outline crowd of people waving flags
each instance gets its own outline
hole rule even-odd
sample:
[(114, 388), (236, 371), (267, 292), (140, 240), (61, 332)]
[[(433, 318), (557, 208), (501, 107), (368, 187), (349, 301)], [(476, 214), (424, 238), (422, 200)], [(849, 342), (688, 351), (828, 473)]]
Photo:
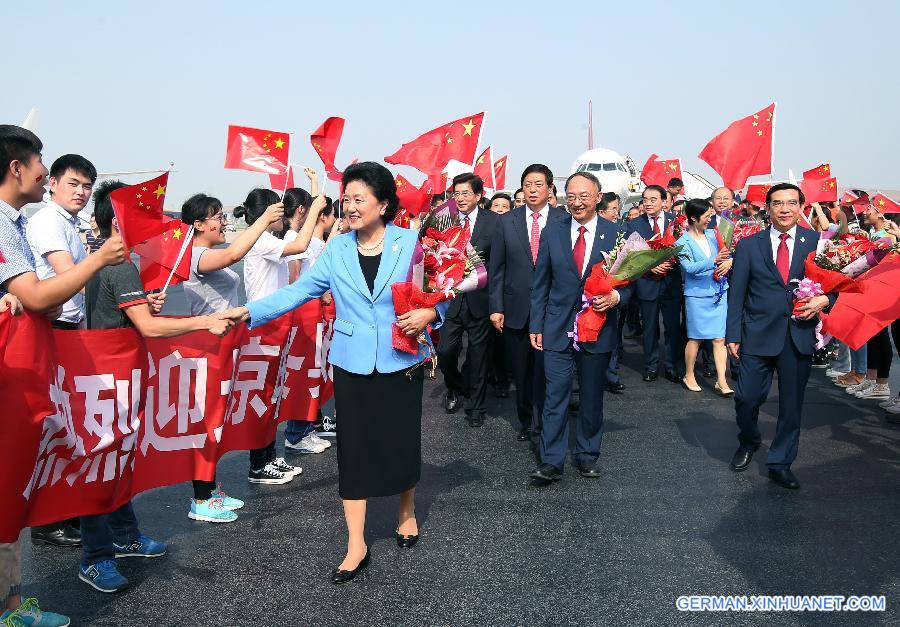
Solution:
[[(589, 170), (571, 174), (558, 194), (552, 169), (538, 162), (523, 169), (516, 192), (504, 193), (507, 157), (494, 161), (489, 147), (476, 159), (484, 113), (452, 121), (408, 143), (384, 161), (414, 166), (427, 176), (419, 188), (372, 160), (335, 166), (344, 120), (329, 117), (310, 139), (338, 193), (335, 201), (320, 193), (315, 169), (304, 168), (310, 189), (295, 185), (289, 134), (237, 126), (229, 127), (225, 166), (268, 174), (270, 186), (251, 190), (232, 215), (247, 225), (226, 242), (227, 215), (221, 199), (199, 192), (182, 203), (180, 221), (162, 213), (169, 173), (135, 185), (103, 179), (88, 158), (68, 153), (45, 168), (40, 138), (25, 128), (0, 124), (0, 365), (10, 433), (0, 447), (6, 520), (0, 527), (0, 588), (4, 595), (2, 622), (11, 625), (66, 625), (70, 622), (21, 594), (21, 531), (29, 526), (33, 543), (82, 547), (74, 575), (99, 592), (114, 593), (129, 586), (120, 559), (164, 557), (167, 544), (142, 533), (130, 499), (142, 490), (192, 480), (187, 517), (204, 523), (230, 523), (254, 504), (233, 497), (216, 478), (216, 461), (229, 450), (249, 450), (247, 482), (261, 486), (286, 484), (303, 473), (295, 454), (317, 454), (334, 447), (347, 533), (346, 554), (329, 576), (334, 584), (348, 583), (373, 560), (365, 535), (367, 498), (400, 495), (396, 532), (397, 546), (410, 550), (420, 538), (415, 506), (422, 461), (422, 409), (425, 381), (440, 371), (446, 413), (464, 412), (467, 428), (486, 424), (486, 396), (510, 397), (519, 421), (513, 436), (534, 453), (530, 484), (546, 490), (562, 478), (567, 461), (583, 480), (600, 479), (605, 394), (630, 394), (618, 373), (625, 338), (640, 342), (645, 386), (664, 378), (694, 394), (708, 393), (701, 379), (714, 378), (713, 393), (734, 399), (738, 441), (729, 468), (743, 472), (762, 443), (758, 415), (778, 374), (778, 424), (766, 458), (769, 480), (786, 489), (800, 488), (791, 466), (797, 458), (804, 393), (812, 368), (830, 364), (828, 375), (855, 397), (882, 401), (887, 419), (898, 422), (900, 398), (890, 393), (891, 337), (898, 348), (900, 205), (885, 195), (850, 189), (840, 201), (828, 201), (830, 170), (808, 173), (802, 184), (775, 183), (735, 201), (748, 176), (771, 172), (758, 150), (738, 163), (721, 161), (722, 142), (770, 142), (774, 105), (724, 130), (700, 153), (728, 183), (703, 198), (686, 198), (680, 177), (648, 181), (634, 207), (607, 191)], [(190, 315), (163, 316), (167, 289), (181, 283)], [(78, 216), (93, 199), (92, 229), (83, 240)], [(443, 173), (450, 159), (474, 166), (449, 179)], [(22, 208), (41, 201), (49, 184), (50, 200), (27, 220)], [(279, 422), (286, 422), (282, 455), (276, 437)], [(570, 438), (569, 410), (576, 407), (575, 434)], [(322, 412), (333, 394), (334, 414)]]

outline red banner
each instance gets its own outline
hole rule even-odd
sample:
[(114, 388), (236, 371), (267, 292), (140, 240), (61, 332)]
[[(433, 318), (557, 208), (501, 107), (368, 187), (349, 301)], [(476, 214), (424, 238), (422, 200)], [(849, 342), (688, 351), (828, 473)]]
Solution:
[(0, 396), (3, 400), (3, 437), (0, 443), (0, 497), (5, 514), (0, 519), (0, 542), (13, 542), (21, 529), (80, 515), (112, 511), (141, 491), (194, 479), (212, 479), (217, 460), (228, 451), (263, 447), (273, 439), (278, 422), (290, 419), (313, 420), (320, 405), (332, 396), (331, 372), (327, 360), (332, 329), (317, 300), (252, 332), (242, 325), (221, 339), (202, 331), (171, 339), (143, 339), (134, 330), (80, 331), (52, 330), (44, 318), (34, 315), (0, 315)]

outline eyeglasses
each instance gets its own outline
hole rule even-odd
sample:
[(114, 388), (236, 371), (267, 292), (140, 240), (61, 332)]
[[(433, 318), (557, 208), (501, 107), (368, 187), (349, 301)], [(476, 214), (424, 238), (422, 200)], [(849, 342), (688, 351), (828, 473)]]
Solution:
[(576, 195), (572, 194), (566, 196), (566, 201), (570, 203), (579, 200), (583, 203), (588, 202), (592, 197), (592, 195), (588, 193), (582, 193), (584, 194)]
[(475, 194), (471, 191), (465, 190), (467, 191), (454, 191), (452, 195), (456, 198), (468, 198), (474, 196)]
[(800, 202), (797, 198), (785, 201), (779, 200), (774, 200), (770, 202), (770, 206), (775, 209), (777, 209), (785, 206), (789, 208), (796, 208), (800, 206)]
[(206, 219), (207, 220), (217, 221), (221, 223), (225, 223), (226, 219), (224, 213), (220, 212)]

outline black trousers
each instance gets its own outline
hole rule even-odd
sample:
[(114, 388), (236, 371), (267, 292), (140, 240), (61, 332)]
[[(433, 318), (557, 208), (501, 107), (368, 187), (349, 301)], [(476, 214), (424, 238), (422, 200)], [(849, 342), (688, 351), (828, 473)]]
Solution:
[(876, 374), (877, 378), (888, 378), (890, 375), (891, 364), (893, 356), (891, 348), (891, 344), (889, 327), (886, 327), (881, 330), (867, 342), (867, 362), (869, 370), (876, 370)]
[(507, 386), (509, 378), (505, 353), (505, 348), (502, 335), (491, 326), (489, 334), (489, 354), (488, 359), (489, 379), (496, 385)]
[[(466, 301), (462, 300), (457, 313), (446, 318), (440, 330), (441, 334), (438, 349), (438, 364), (444, 377), (447, 388), (467, 397), (464, 404), (464, 408), (467, 414), (484, 413), (487, 382), (487, 371), (489, 336), (491, 328), (489, 319), (485, 317), (478, 317), (472, 314)], [(465, 374), (459, 370), (459, 357), (462, 350), (462, 339), (464, 332), (468, 338), (465, 362), (463, 366)]]
[(521, 329), (512, 329), (505, 326), (502, 334), (508, 363), (516, 389), (516, 398), (517, 414), (522, 426), (530, 428), (534, 437), (540, 433), (545, 395), (545, 378), (543, 353), (536, 351), (531, 347), (528, 327)]

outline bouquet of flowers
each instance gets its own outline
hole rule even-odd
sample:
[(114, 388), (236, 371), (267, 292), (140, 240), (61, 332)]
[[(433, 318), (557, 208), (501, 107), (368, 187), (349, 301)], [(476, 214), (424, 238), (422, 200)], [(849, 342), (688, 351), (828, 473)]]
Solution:
[[(406, 282), (392, 284), (392, 293), (395, 311), (398, 316), (418, 308), (432, 307), (441, 302), (454, 298), (457, 294), (485, 287), (487, 283), (487, 273), (483, 261), (469, 241), (470, 235), (460, 224), (459, 212), (454, 201), (450, 200), (426, 215), (422, 221), (419, 239)], [(425, 346), (429, 351), (429, 358), (433, 359), (433, 351), (424, 333), (415, 338), (405, 335), (394, 322), (392, 330), (392, 348), (416, 355)]]
[[(874, 241), (870, 240), (864, 233), (849, 233), (836, 238), (820, 240), (814, 255), (814, 267), (820, 270), (841, 274), (854, 279), (867, 270), (876, 266), (895, 248), (890, 238), (884, 238)], [(809, 276), (809, 266), (807, 262), (807, 276)], [(833, 281), (840, 277), (832, 277)]]
[[(726, 249), (730, 250), (733, 255), (740, 240), (744, 238), (760, 232), (763, 228), (761, 224), (754, 223), (744, 224), (736, 224), (720, 216), (715, 230), (719, 250)], [(718, 268), (714, 272), (714, 279), (721, 282), (725, 275), (719, 273)]]
[(607, 253), (603, 253), (604, 261), (594, 265), (586, 280), (582, 298), (582, 310), (576, 314), (573, 331), (568, 334), (573, 340), (574, 346), (578, 351), (580, 343), (596, 341), (607, 317), (605, 312), (595, 312), (591, 306), (593, 298), (611, 293), (615, 288), (625, 286), (679, 252), (680, 246), (654, 248), (637, 233), (632, 233), (628, 239), (624, 239), (624, 234), (620, 233), (613, 249)]
[(651, 249), (658, 250), (675, 246), (675, 242), (683, 235), (687, 222), (687, 218), (685, 214), (680, 214), (673, 220), (668, 225), (663, 234), (652, 236), (647, 242)]

